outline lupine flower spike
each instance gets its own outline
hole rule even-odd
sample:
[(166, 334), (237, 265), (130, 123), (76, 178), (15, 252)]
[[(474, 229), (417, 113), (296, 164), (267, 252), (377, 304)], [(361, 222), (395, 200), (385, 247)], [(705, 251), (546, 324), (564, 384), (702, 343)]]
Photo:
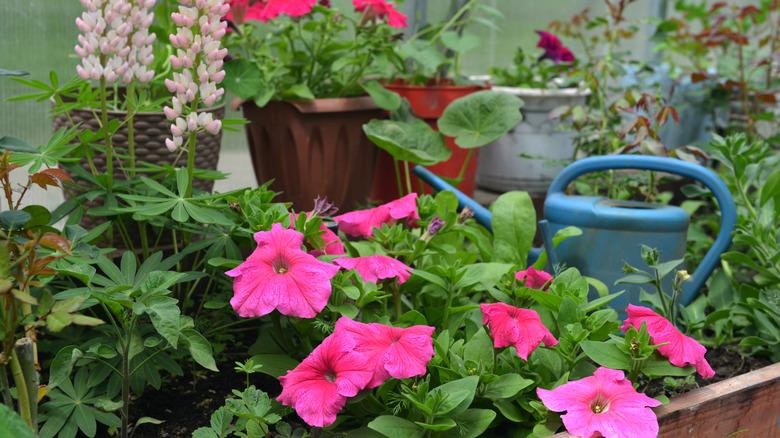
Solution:
[(217, 86), (224, 79), (223, 60), (227, 54), (227, 49), (221, 47), (220, 41), (226, 31), (227, 23), (219, 19), (229, 11), (229, 5), (223, 0), (179, 0), (178, 11), (170, 15), (177, 28), (177, 33), (170, 35), (171, 44), (176, 48), (176, 53), (170, 57), (171, 66), (178, 71), (173, 74), (173, 78), (165, 81), (168, 90), (174, 94), (171, 107), (164, 107), (165, 115), (172, 121), (171, 130), (172, 138), (166, 139), (166, 147), (173, 152), (184, 144), (184, 137), (204, 130), (215, 135), (221, 130), (221, 120), (214, 120), (211, 113), (205, 112), (198, 114), (197, 109), (199, 102), (208, 107), (216, 103), (224, 94), (224, 89)]
[(85, 80), (104, 80), (109, 83), (115, 83), (121, 79), (124, 83), (130, 83), (134, 78), (142, 82), (148, 82), (154, 77), (154, 73), (150, 68), (154, 58), (152, 45), (156, 36), (148, 31), (154, 17), (151, 11), (156, 0), (80, 0), (86, 11), (75, 21), (81, 33), (78, 37), (79, 44), (75, 48), (76, 53), (81, 57), (81, 62), (76, 68), (78, 75)]

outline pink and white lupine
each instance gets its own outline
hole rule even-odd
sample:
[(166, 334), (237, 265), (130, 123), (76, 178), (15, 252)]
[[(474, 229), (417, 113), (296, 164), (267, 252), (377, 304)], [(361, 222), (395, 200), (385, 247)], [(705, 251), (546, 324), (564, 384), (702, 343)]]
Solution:
[(76, 67), (78, 75), (85, 80), (104, 80), (110, 84), (122, 79), (127, 84), (135, 77), (143, 82), (147, 82), (153, 78), (154, 74), (149, 68), (153, 60), (152, 45), (155, 36), (147, 31), (153, 20), (151, 9), (156, 0), (80, 0), (82, 5), (86, 9), (75, 22), (82, 33), (78, 37), (79, 44), (75, 48), (76, 53), (82, 58), (81, 64)]
[(154, 60), (153, 44), (157, 35), (149, 32), (149, 28), (155, 18), (151, 8), (155, 5), (156, 0), (133, 0), (134, 4), (129, 15), (129, 19), (134, 31), (130, 37), (130, 51), (127, 59), (129, 67), (123, 78), (125, 83), (130, 83), (134, 78), (143, 83), (147, 83), (153, 79), (155, 74), (150, 66)]
[(176, 53), (170, 57), (171, 66), (178, 71), (173, 74), (173, 78), (165, 81), (167, 89), (174, 94), (171, 107), (165, 106), (164, 111), (168, 119), (172, 121), (171, 130), (172, 138), (166, 139), (166, 147), (173, 152), (183, 145), (185, 136), (205, 130), (213, 135), (221, 130), (221, 120), (214, 120), (211, 113), (197, 113), (198, 105), (212, 106), (224, 95), (224, 89), (217, 86), (224, 79), (223, 60), (227, 53), (227, 49), (221, 47), (221, 39), (226, 32), (227, 23), (219, 19), (229, 11), (229, 6), (225, 0), (179, 0), (178, 11), (171, 14), (171, 18), (177, 26), (177, 33), (170, 35), (171, 44), (176, 48)]

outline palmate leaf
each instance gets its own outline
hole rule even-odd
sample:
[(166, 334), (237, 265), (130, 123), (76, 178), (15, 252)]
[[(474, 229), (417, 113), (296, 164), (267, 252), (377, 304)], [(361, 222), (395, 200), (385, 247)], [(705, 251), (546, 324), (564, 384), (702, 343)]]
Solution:
[(363, 130), (369, 139), (379, 147), (387, 152), (397, 160), (406, 161), (426, 166), (432, 165), (447, 160), (451, 155), (451, 150), (446, 147), (442, 136), (421, 120), (402, 121), (394, 120), (373, 120), (363, 126)]
[(523, 102), (518, 98), (509, 94), (493, 91), (481, 91), (458, 99), (450, 104), (445, 110), (442, 116), (438, 121), (439, 130), (444, 134), (455, 138), (456, 144), (462, 148), (474, 148), (483, 146), (502, 137), (519, 123), (523, 119), (520, 110)]

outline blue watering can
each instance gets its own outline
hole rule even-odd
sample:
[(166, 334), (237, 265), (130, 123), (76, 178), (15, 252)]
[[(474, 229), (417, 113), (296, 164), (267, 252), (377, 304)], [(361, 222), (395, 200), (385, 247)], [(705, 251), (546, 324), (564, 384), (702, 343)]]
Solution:
[[(645, 266), (640, 254), (641, 244), (659, 249), (664, 260), (683, 259), (685, 252), (689, 217), (686, 211), (678, 207), (640, 202), (615, 200), (599, 197), (566, 195), (564, 191), (571, 182), (583, 174), (612, 169), (637, 169), (658, 171), (680, 175), (700, 181), (714, 194), (721, 211), (720, 230), (714, 243), (688, 281), (684, 283), (680, 302), (683, 306), (691, 303), (718, 263), (721, 255), (729, 246), (736, 221), (736, 209), (728, 188), (712, 171), (700, 165), (669, 158), (637, 155), (611, 155), (581, 159), (566, 167), (550, 184), (544, 206), (544, 216), (547, 223), (542, 229), (550, 259), (578, 269), (585, 275), (598, 279), (610, 286), (625, 275), (622, 269), (625, 262), (641, 268)], [(450, 190), (456, 194), (461, 208), (467, 207), (474, 211), (475, 219), (490, 230), (492, 215), (488, 210), (423, 167), (417, 166), (414, 170), (416, 175), (437, 190)], [(639, 304), (639, 286), (626, 285), (626, 293), (610, 304), (621, 312), (630, 303)], [(551, 235), (568, 226), (576, 226), (582, 230), (582, 235), (565, 240), (552, 252)], [(534, 249), (528, 258), (535, 259), (541, 249)]]

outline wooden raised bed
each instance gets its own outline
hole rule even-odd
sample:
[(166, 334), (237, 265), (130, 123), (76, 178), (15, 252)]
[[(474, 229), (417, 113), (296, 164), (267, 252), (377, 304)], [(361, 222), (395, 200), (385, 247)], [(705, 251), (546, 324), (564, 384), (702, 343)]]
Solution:
[[(660, 429), (659, 437), (705, 437), (710, 438), (733, 437), (780, 437), (780, 362), (772, 365), (704, 387), (689, 392), (672, 399), (669, 404), (654, 409), (658, 417)], [(553, 438), (572, 438), (567, 432), (555, 434)]]

